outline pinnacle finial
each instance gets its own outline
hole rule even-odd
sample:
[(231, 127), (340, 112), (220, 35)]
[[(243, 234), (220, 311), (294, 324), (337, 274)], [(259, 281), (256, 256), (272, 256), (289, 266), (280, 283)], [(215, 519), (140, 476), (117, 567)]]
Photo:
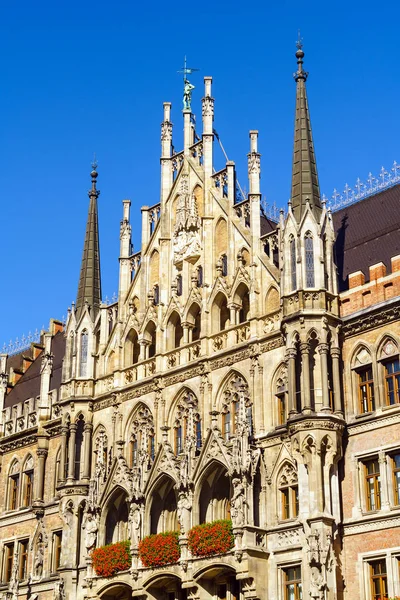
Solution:
[(97, 169), (98, 163), (96, 159), (96, 154), (94, 153), (93, 161), (92, 161), (91, 165), (92, 169), (91, 174), (92, 187), (88, 192), (89, 198), (94, 197), (98, 198), (99, 194), (100, 196), (100, 192), (96, 187), (96, 182), (98, 175)]
[(308, 72), (303, 71), (303, 60), (304, 56), (303, 45), (303, 40), (300, 35), (300, 29), (298, 32), (298, 38), (296, 44), (297, 50), (295, 55), (297, 59), (298, 69), (296, 73), (294, 73), (294, 77), (295, 81), (301, 80), (306, 81), (308, 76)]

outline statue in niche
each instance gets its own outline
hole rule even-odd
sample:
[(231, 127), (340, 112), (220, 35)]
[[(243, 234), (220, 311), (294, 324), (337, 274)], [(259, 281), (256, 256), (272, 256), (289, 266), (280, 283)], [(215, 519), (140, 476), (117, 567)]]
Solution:
[(88, 554), (95, 546), (97, 538), (98, 524), (98, 517), (90, 512), (87, 512), (86, 516), (82, 527), (86, 529), (85, 538), (85, 546)]
[(66, 600), (66, 596), (64, 580), (60, 579), (54, 583), (53, 596), (53, 600)]
[(12, 600), (18, 600), (19, 578), (19, 556), (17, 551), (15, 551), (13, 557), (13, 561), (11, 575), (9, 583), (8, 592), (11, 596)]
[(141, 510), (140, 505), (135, 502), (132, 502), (130, 508), (128, 520), (129, 522), (131, 543), (132, 547), (137, 547), (139, 543), (140, 539), (141, 517)]
[(196, 258), (200, 255), (202, 248), (200, 240), (200, 233), (199, 233), (201, 221), (198, 215), (198, 209), (195, 194), (190, 195), (188, 191), (188, 176), (183, 174), (182, 178), (179, 195), (177, 202), (176, 215), (176, 219), (173, 242), (174, 254), (174, 262), (178, 263), (185, 259), (192, 259)]
[(177, 506), (177, 515), (180, 526), (180, 533), (183, 535), (187, 533), (190, 529), (191, 513), (191, 502), (189, 498), (188, 492), (182, 490), (179, 492), (179, 496)]
[(43, 537), (41, 533), (40, 533), (37, 541), (35, 554), (34, 561), (34, 573), (37, 578), (41, 578), (43, 574), (44, 552), (44, 546)]
[(240, 527), (244, 525), (245, 515), (244, 506), (245, 508), (245, 490), (243, 484), (239, 478), (234, 478), (232, 482), (233, 488), (233, 494), (231, 500), (231, 514), (233, 527)]

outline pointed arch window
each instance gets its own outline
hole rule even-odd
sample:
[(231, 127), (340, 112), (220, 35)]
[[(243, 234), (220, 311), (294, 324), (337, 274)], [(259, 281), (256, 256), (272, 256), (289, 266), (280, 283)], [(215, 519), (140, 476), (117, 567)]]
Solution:
[(31, 506), (33, 499), (33, 493), (34, 471), (34, 464), (32, 456), (30, 456), (25, 463), (23, 473), (23, 488), (22, 486), (23, 494), (23, 500), (22, 505), (25, 507)]
[(88, 348), (88, 334), (87, 330), (83, 330), (81, 334), (81, 345), (80, 360), (79, 377), (86, 377), (87, 375)]
[(182, 453), (186, 444), (187, 446), (195, 447), (197, 451), (202, 446), (201, 422), (200, 415), (198, 411), (198, 400), (192, 392), (187, 392), (178, 403), (176, 412), (176, 416), (174, 426), (174, 450), (177, 455)]
[(150, 465), (150, 461), (154, 461), (155, 449), (155, 445), (154, 441), (155, 437), (153, 415), (147, 407), (141, 406), (136, 412), (132, 422), (129, 443), (129, 461), (132, 468), (144, 463), (146, 470)]
[(75, 442), (75, 454), (74, 473), (74, 477), (77, 481), (80, 479), (82, 459), (83, 440), (84, 432), (84, 428), (85, 422), (82, 414), (81, 416), (80, 414), (77, 424)]
[(12, 465), (9, 474), (9, 498), (8, 507), (10, 510), (14, 510), (18, 508), (19, 496), (20, 474), (20, 465), (16, 460)]
[(288, 464), (283, 468), (278, 481), (280, 499), (281, 513), (281, 519), (285, 520), (297, 517), (299, 512), (299, 506), (298, 483), (297, 473), (292, 465)]
[(234, 375), (227, 385), (224, 394), (224, 400), (222, 408), (222, 430), (225, 441), (229, 441), (235, 433), (239, 426), (247, 428), (248, 435), (252, 436), (253, 423), (252, 420), (252, 407), (249, 394), (249, 390), (247, 382), (239, 375)]
[(306, 232), (305, 239), (304, 241), (305, 245), (305, 257), (306, 279), (306, 287), (314, 288), (315, 286), (314, 256), (313, 238), (310, 232)]
[(296, 251), (295, 240), (293, 236), (291, 236), (289, 241), (290, 255), (290, 261), (291, 283), (291, 290), (294, 291), (297, 287), (296, 264)]

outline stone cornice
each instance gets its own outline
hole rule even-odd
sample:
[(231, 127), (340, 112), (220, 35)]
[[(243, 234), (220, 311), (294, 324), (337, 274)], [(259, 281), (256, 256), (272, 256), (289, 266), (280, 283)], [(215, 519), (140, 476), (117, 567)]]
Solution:
[(0, 454), (4, 454), (22, 447), (37, 443), (37, 427), (35, 427), (22, 431), (0, 439)]
[(343, 523), (344, 536), (346, 536), (365, 533), (371, 531), (379, 531), (385, 529), (391, 529), (395, 527), (400, 527), (400, 512), (397, 510), (395, 514), (388, 514), (382, 517), (374, 515), (374, 519), (360, 520), (353, 522)]
[(383, 309), (382, 304), (373, 306), (367, 311), (360, 311), (352, 315), (349, 315), (343, 318), (342, 332), (345, 338), (361, 333), (400, 319), (400, 300), (396, 299), (389, 307)]
[(374, 413), (367, 419), (360, 421), (356, 421), (347, 424), (348, 435), (351, 436), (362, 433), (375, 430), (379, 428), (386, 427), (391, 425), (400, 424), (400, 411), (398, 408), (395, 412), (391, 412), (387, 414), (382, 414), (378, 415)]

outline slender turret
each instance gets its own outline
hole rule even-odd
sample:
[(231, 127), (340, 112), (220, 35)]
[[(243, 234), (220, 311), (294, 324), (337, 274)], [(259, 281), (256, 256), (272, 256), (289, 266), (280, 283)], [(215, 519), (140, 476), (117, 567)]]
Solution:
[(92, 186), (88, 193), (90, 201), (85, 237), (78, 290), (76, 304), (76, 313), (78, 320), (87, 301), (91, 310), (92, 318), (96, 316), (100, 307), (101, 297), (100, 255), (99, 246), (98, 221), (97, 199), (100, 193), (96, 186), (96, 182), (98, 175), (97, 170), (97, 163), (93, 161), (91, 174), (92, 182)]
[(303, 70), (303, 62), (304, 54), (300, 39), (297, 43), (297, 50), (296, 55), (298, 68), (294, 76), (296, 83), (296, 98), (295, 123), (291, 199), (292, 211), (297, 222), (299, 222), (306, 208), (308, 200), (318, 222), (322, 210), (317, 170), (308, 104), (306, 88), (308, 73)]

